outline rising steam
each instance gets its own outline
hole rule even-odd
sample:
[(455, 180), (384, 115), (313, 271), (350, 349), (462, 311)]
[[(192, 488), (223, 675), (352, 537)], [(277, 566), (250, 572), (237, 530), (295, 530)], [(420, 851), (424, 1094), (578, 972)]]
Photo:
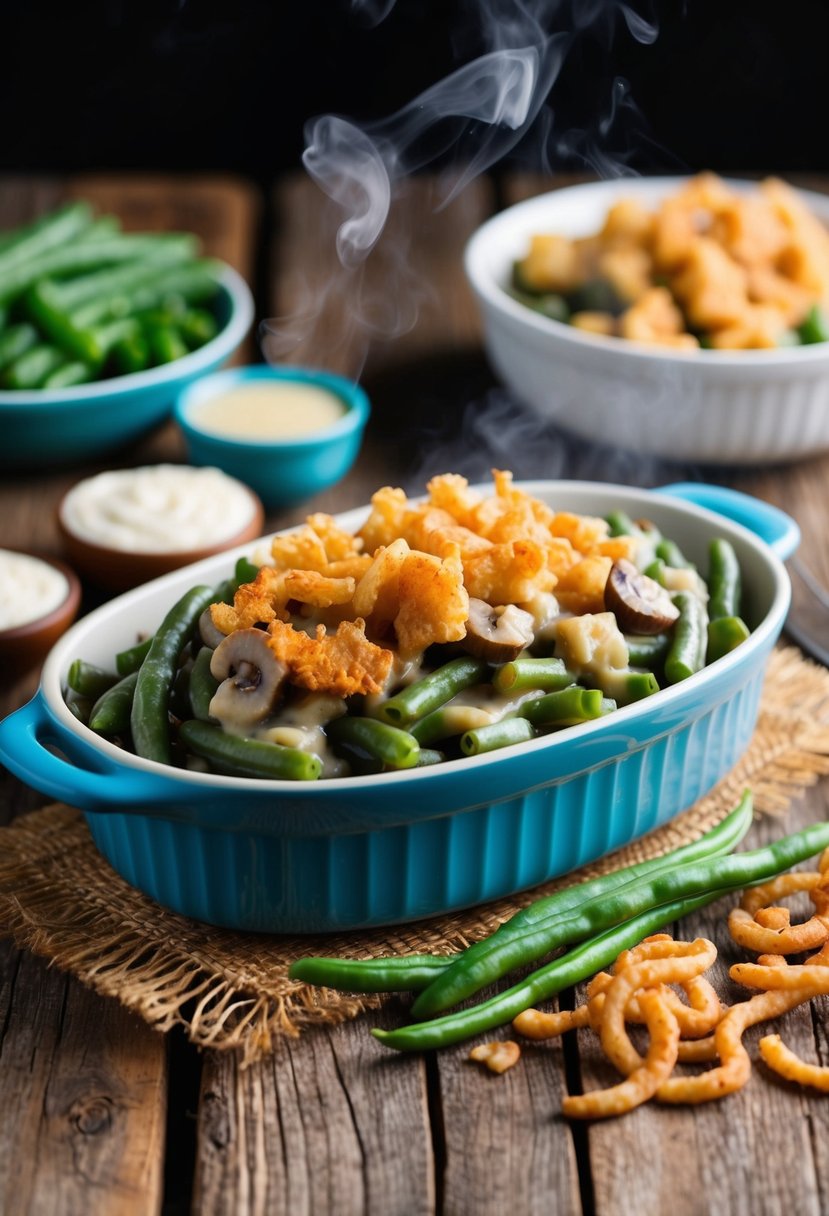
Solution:
[[(339, 369), (358, 376), (371, 334), (389, 340), (415, 324), (417, 302), (423, 293), (408, 262), (405, 236), (395, 235), (394, 247), (384, 250), (385, 300), (407, 300), (407, 308), (381, 307), (366, 289), (362, 267), (371, 252), (392, 242), (382, 241), (394, 204), (411, 175), (428, 166), (441, 165), (442, 174), (434, 203), (436, 210), (449, 205), (469, 182), (511, 153), (535, 127), (544, 145), (538, 148), (538, 167), (547, 167), (560, 154), (575, 155), (604, 175), (613, 174), (614, 159), (600, 150), (611, 126), (630, 102), (623, 82), (614, 84), (610, 99), (597, 107), (606, 125), (586, 136), (571, 132), (557, 133), (548, 102), (567, 56), (577, 40), (595, 36), (611, 42), (620, 18), (634, 38), (645, 43), (654, 41), (657, 27), (622, 0), (487, 0), (470, 4), (477, 27), (468, 33), (484, 51), (390, 116), (361, 124), (344, 117), (328, 114), (306, 123), (303, 164), (331, 202), (339, 271), (333, 268), (311, 297), (295, 305), (289, 317), (265, 322), (262, 335), (265, 354), (272, 359), (294, 354), (303, 343), (313, 349), (313, 362), (337, 365), (337, 351), (351, 350), (350, 365), (339, 361)], [(317, 322), (332, 299), (347, 297), (351, 333), (323, 337)], [(395, 0), (349, 0), (364, 23), (373, 27), (388, 17)]]

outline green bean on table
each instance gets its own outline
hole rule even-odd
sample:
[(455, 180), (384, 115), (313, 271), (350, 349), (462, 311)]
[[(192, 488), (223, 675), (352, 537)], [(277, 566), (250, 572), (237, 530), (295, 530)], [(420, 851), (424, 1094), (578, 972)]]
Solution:
[[(746, 792), (740, 802), (723, 820), (694, 841), (671, 852), (561, 889), (548, 896), (536, 900), (510, 918), (489, 937), (453, 955), (418, 956), (418, 968), (405, 984), (405, 990), (416, 991), (424, 989), (436, 977), (474, 952), (479, 956), (487, 951), (493, 941), (544, 923), (550, 923), (590, 899), (610, 892), (649, 875), (653, 876), (681, 864), (730, 853), (744, 837), (752, 822), (753, 806), (750, 794)], [(368, 961), (343, 959), (305, 958), (292, 965), (291, 977), (335, 988), (342, 977), (348, 990), (383, 991), (380, 985), (388, 963), (394, 969), (396, 991), (403, 990), (404, 956), (390, 956)], [(364, 982), (372, 986), (361, 989)], [(423, 1002), (428, 1006), (432, 997)]]

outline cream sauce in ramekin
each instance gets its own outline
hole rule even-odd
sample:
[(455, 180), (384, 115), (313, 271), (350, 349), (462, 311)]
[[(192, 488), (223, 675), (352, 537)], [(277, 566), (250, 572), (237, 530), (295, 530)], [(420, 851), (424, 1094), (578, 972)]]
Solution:
[(25, 554), (0, 548), (0, 631), (10, 630), (47, 616), (63, 604), (69, 593), (69, 582), (62, 572), (44, 560)]
[(201, 403), (190, 411), (191, 421), (203, 432), (232, 439), (269, 441), (298, 438), (330, 428), (344, 416), (347, 406), (337, 395), (324, 388), (309, 382), (265, 379), (237, 385)]
[(65, 528), (80, 539), (95, 544), (128, 552), (179, 552), (219, 543), (235, 536), (248, 525), (255, 508), (249, 492), (243, 485), (217, 469), (164, 464), (106, 472), (80, 482), (68, 493), (61, 506), (61, 517)]

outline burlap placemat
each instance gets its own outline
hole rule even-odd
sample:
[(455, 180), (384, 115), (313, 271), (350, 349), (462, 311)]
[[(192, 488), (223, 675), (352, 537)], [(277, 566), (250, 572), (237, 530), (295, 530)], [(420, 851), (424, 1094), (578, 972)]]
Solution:
[(264, 936), (216, 929), (166, 911), (123, 881), (96, 851), (79, 810), (57, 804), (27, 815), (0, 833), (0, 932), (11, 934), (17, 944), (43, 956), (104, 995), (114, 996), (161, 1032), (180, 1024), (194, 1044), (217, 1049), (241, 1048), (244, 1065), (271, 1051), (276, 1035), (296, 1034), (306, 1026), (343, 1021), (380, 1002), (378, 997), (357, 997), (290, 981), (286, 975), (291, 962), (310, 953), (369, 958), (389, 953), (453, 951), (487, 934), (519, 908), (558, 887), (662, 853), (698, 837), (732, 808), (746, 784), (752, 787), (758, 812), (782, 813), (794, 796), (829, 771), (829, 672), (807, 660), (793, 647), (780, 647), (770, 660), (757, 727), (749, 749), (734, 770), (704, 799), (663, 828), (567, 878), (485, 906), (410, 925), (357, 933), (310, 937)]

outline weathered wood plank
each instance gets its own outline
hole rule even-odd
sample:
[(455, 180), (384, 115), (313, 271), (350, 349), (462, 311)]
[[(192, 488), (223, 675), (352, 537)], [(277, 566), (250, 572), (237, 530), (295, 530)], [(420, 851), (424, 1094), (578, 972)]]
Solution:
[(148, 1216), (161, 1211), (167, 1069), (165, 1041), (113, 1001), (104, 1001), (33, 956), (19, 953), (7, 943), (0, 945), (0, 1061), (0, 1107), (6, 1114), (0, 1139), (0, 1208), (6, 1216), (113, 1216)]
[[(562, 1043), (538, 1045), (521, 1039), (521, 1058), (517, 1066), (499, 1076), (469, 1059), (470, 1043), (440, 1051), (437, 1057), (441, 1128), (445, 1161), (442, 1176), (442, 1211), (449, 1216), (470, 1212), (478, 1216), (500, 1216), (511, 1211), (528, 1216), (545, 1216), (554, 1211), (576, 1216), (583, 1210), (574, 1142), (570, 1128), (560, 1118), (561, 1101), (565, 1091)], [(475, 1043), (515, 1037), (508, 1027), (477, 1039)]]
[(300, 1039), (282, 1041), (273, 1057), (242, 1072), (232, 1055), (206, 1054), (199, 1112), (199, 1156), (193, 1209), (206, 1216), (228, 1212), (299, 1216), (427, 1216), (434, 1211), (434, 1172), (426, 1102), (425, 1066), (422, 1060), (392, 1058), (369, 1034), (371, 1025), (392, 1025), (395, 1018), (380, 1013), (330, 1030), (307, 1031)]

